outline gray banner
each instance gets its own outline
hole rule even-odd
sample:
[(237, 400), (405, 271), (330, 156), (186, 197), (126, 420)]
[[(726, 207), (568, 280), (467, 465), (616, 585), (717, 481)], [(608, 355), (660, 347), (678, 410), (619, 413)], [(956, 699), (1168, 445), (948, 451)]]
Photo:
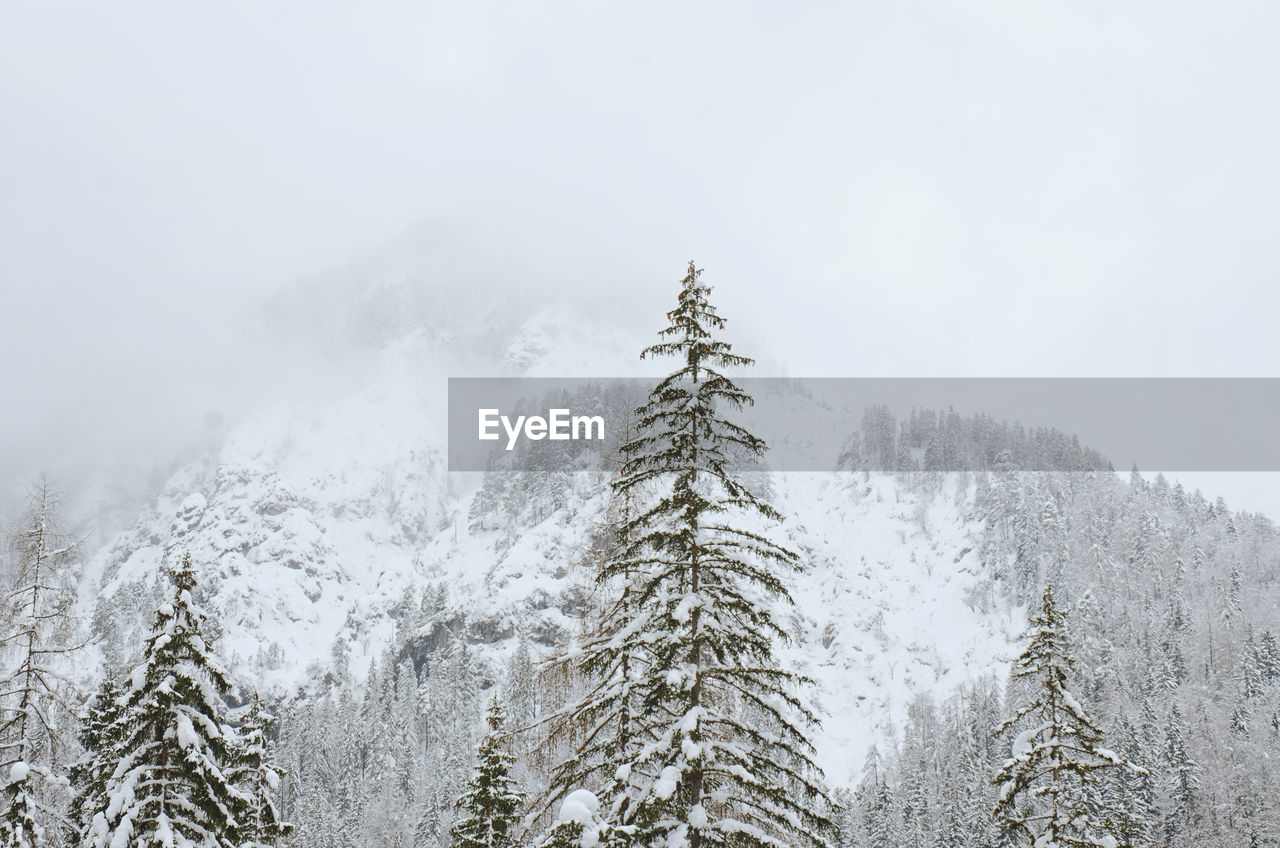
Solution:
[[(1135, 465), (1145, 471), (1280, 471), (1280, 378), (965, 379), (936, 378), (743, 378), (737, 382), (755, 398), (754, 405), (729, 415), (770, 444), (764, 466), (784, 471), (881, 470), (978, 470), (1004, 467), (1027, 470), (1125, 470)], [(449, 379), (449, 470), (555, 471), (593, 467), (612, 460), (634, 413), (654, 384), (652, 379), (459, 378)]]

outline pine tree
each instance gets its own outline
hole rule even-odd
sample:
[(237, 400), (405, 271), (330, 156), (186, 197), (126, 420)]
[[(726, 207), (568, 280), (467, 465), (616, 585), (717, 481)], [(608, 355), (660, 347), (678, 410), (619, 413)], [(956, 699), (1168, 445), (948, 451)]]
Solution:
[(508, 771), (515, 759), (502, 749), (505, 716), (496, 694), (487, 713), (488, 732), (480, 743), (474, 772), (466, 791), (456, 802), (461, 817), (451, 829), (452, 848), (509, 848), (516, 844), (516, 830), (523, 799)]
[(1029, 702), (1021, 706), (997, 730), (998, 734), (1021, 727), (1012, 744), (1012, 757), (1005, 761), (993, 780), (1000, 787), (994, 814), (1006, 839), (1021, 840), (1035, 848), (1067, 848), (1071, 846), (1118, 846), (1121, 838), (1094, 813), (1103, 806), (1105, 789), (1100, 771), (1118, 766), (1141, 771), (1101, 745), (1103, 734), (1066, 685), (1074, 665), (1067, 640), (1066, 617), (1055, 601), (1052, 585), (1045, 586), (1039, 608), (1030, 615), (1030, 643), (1014, 664), (1012, 678), (1034, 683)]
[(233, 848), (239, 844), (251, 801), (227, 776), (241, 758), (234, 730), (227, 722), (221, 696), (231, 687), (201, 634), (206, 615), (193, 601), (196, 577), (189, 555), (169, 574), (174, 587), (170, 601), (159, 606), (145, 649), (143, 662), (134, 670), (125, 703), (130, 727), (123, 754), (108, 783), (106, 810), (95, 817), (90, 835), (93, 848)]
[(535, 721), (537, 700), (536, 695), (534, 666), (528, 644), (525, 640), (521, 639), (506, 669), (506, 685), (505, 689), (512, 723), (517, 730), (527, 727)]
[(1280, 680), (1280, 647), (1273, 632), (1269, 629), (1263, 631), (1256, 644), (1254, 660), (1258, 667), (1263, 678), (1269, 682)]
[(640, 354), (675, 357), (680, 367), (658, 383), (637, 413), (637, 437), (622, 447), (625, 461), (614, 491), (635, 494), (642, 505), (620, 531), (628, 541), (622, 555), (606, 564), (601, 576), (637, 586), (628, 599), (623, 631), (640, 637), (645, 661), (633, 673), (633, 690), (642, 709), (633, 732), (643, 745), (616, 764), (615, 778), (625, 786), (625, 798), (608, 814), (636, 846), (761, 848), (785, 845), (825, 846), (832, 827), (806, 729), (815, 721), (795, 692), (802, 679), (777, 667), (773, 643), (788, 638), (763, 600), (791, 602), (780, 575), (799, 571), (798, 555), (749, 528), (781, 517), (736, 477), (734, 464), (762, 456), (765, 443), (726, 416), (754, 401), (720, 369), (752, 365), (715, 334), (725, 323), (712, 306), (698, 269), (691, 262), (660, 342)]
[(1166, 813), (1164, 823), (1164, 834), (1167, 841), (1172, 842), (1187, 831), (1196, 822), (1197, 796), (1199, 791), (1198, 766), (1187, 753), (1185, 743), (1187, 728), (1176, 702), (1171, 708), (1165, 735), (1164, 761), (1169, 779), (1170, 806)]
[[(1102, 814), (1111, 832), (1115, 834), (1119, 845), (1149, 846), (1157, 818), (1155, 811), (1154, 791), (1149, 770), (1107, 769), (1103, 774)], [(1123, 755), (1128, 762), (1140, 763), (1143, 759), (1135, 733), (1127, 721), (1122, 719), (1119, 736), (1124, 742)]]
[(126, 691), (109, 672), (101, 683), (95, 696), (87, 707), (80, 729), (79, 741), (85, 753), (82, 759), (71, 767), (69, 777), (74, 791), (69, 812), (70, 826), (74, 835), (73, 842), (86, 838), (95, 816), (106, 811), (108, 803), (108, 784), (115, 767), (125, 753), (124, 746), (129, 734), (127, 720), (128, 714), (123, 702)]
[(247, 809), (242, 821), (239, 845), (243, 848), (264, 848), (274, 845), (292, 831), (292, 826), (282, 820), (276, 801), (282, 775), (281, 769), (271, 760), (268, 739), (268, 734), (275, 722), (274, 716), (267, 712), (256, 694), (244, 716), (239, 731), (241, 749), (238, 764), (228, 772), (230, 779), (247, 797)]
[(8, 632), (0, 638), (0, 649), (15, 661), (0, 682), (0, 810), (0, 846), (35, 848), (45, 842), (46, 834), (65, 826), (62, 763), (66, 762), (69, 739), (65, 738), (74, 716), (64, 662), (77, 647), (66, 644), (70, 628), (69, 610), (74, 600), (73, 580), (69, 570), (76, 545), (58, 532), (57, 497), (43, 479), (29, 496), (29, 509), (22, 529), (11, 540), (16, 559), (15, 579), (4, 601), (9, 615)]
[(873, 786), (868, 789), (867, 804), (864, 813), (864, 827), (869, 836), (868, 848), (898, 848), (902, 843), (902, 828), (897, 814), (899, 806), (887, 779), (883, 777), (875, 777)]

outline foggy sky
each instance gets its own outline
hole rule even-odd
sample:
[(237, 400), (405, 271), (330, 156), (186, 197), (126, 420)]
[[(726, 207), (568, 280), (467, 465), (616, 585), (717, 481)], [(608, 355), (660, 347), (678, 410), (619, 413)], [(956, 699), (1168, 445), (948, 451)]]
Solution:
[(768, 336), (791, 374), (810, 376), (1265, 376), (1276, 374), (1280, 106), (1275, 39), (1280, 11), (1273, 3), (981, 1), (877, 4), (372, 2), (8, 4), (0, 28), (0, 377), (6, 412), (0, 454), (28, 454), (94, 430), (142, 427), (168, 406), (188, 410), (269, 374), (245, 351), (241, 318), (271, 293), (369, 254), (406, 232), (457, 231), (514, 285), (619, 295), (661, 316), (689, 257), (706, 267), (724, 313)]

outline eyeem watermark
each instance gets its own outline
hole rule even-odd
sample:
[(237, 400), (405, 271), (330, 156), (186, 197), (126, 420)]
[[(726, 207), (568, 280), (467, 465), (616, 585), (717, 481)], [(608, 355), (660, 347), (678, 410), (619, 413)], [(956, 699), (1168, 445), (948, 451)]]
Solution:
[[(756, 400), (753, 406), (721, 412), (769, 444), (762, 467), (786, 471), (911, 470), (931, 471), (1128, 469), (1132, 464), (1144, 471), (1280, 471), (1280, 379), (1270, 378), (882, 378), (743, 378), (736, 382)], [(555, 471), (608, 467), (622, 443), (638, 435), (638, 408), (646, 402), (655, 381), (635, 378), (450, 378), (448, 386), (448, 468), (453, 471)]]
[(568, 408), (552, 408), (546, 417), (535, 415), (517, 415), (513, 421), (509, 416), (501, 415), (499, 408), (483, 408), (478, 410), (478, 439), (482, 441), (500, 440), (499, 426), (506, 436), (505, 450), (512, 451), (521, 435), (536, 442), (545, 438), (555, 441), (564, 440), (603, 440), (605, 436), (605, 418), (601, 415), (572, 415)]

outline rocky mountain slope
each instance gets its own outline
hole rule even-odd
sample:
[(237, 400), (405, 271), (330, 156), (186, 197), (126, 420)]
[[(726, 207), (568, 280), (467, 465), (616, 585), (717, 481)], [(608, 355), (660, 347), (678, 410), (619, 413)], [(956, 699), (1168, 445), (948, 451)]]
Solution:
[[(103, 643), (102, 660), (118, 667), (128, 663), (154, 607), (161, 566), (189, 551), (201, 571), (207, 605), (220, 631), (220, 651), (240, 681), (280, 695), (306, 687), (328, 671), (335, 651), (347, 653), (357, 674), (395, 638), (407, 600), (446, 587), (452, 632), (468, 640), (495, 673), (521, 638), (545, 653), (571, 640), (589, 579), (581, 562), (607, 502), (607, 480), (600, 472), (584, 471), (561, 477), (547, 507), (489, 521), (475, 502), (484, 476), (446, 471), (442, 331), (416, 326), (378, 342), (364, 386), (322, 402), (284, 403), (233, 425), (213, 449), (176, 469), (131, 528), (119, 533), (88, 560), (83, 600)], [(976, 602), (984, 576), (975, 551), (978, 528), (969, 518), (974, 490), (965, 477), (951, 480), (941, 493), (910, 492), (892, 476), (837, 472), (777, 474), (771, 480), (773, 501), (786, 517), (780, 535), (807, 561), (807, 571), (792, 582), (796, 607), (781, 612), (794, 639), (784, 650), (785, 661), (817, 681), (814, 699), (823, 721), (822, 762), (836, 782), (851, 782), (868, 745), (900, 723), (915, 692), (942, 696), (980, 675), (1001, 674), (1023, 621), (1020, 609)], [(566, 307), (544, 307), (491, 347), (483, 336), (472, 341), (499, 373), (566, 374), (625, 368), (640, 341)]]

